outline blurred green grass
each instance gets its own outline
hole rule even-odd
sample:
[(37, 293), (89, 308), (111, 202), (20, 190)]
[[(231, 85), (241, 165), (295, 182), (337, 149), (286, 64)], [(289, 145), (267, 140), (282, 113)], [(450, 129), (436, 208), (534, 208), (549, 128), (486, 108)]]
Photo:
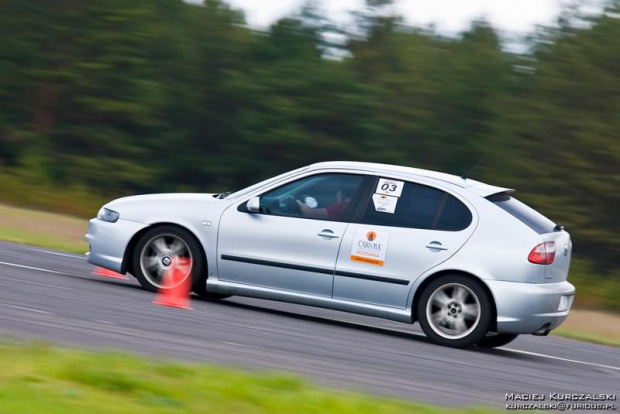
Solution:
[(575, 299), (574, 307), (589, 309), (600, 309), (617, 313), (620, 313), (620, 279), (620, 271), (616, 270), (603, 275), (597, 269), (593, 262), (584, 259), (574, 255), (571, 264), (568, 280), (576, 286), (577, 293)]
[(0, 181), (3, 185), (0, 197), (1, 202), (6, 204), (34, 210), (43, 210), (51, 212), (59, 212), (68, 217), (80, 217), (84, 218), (93, 217), (101, 206), (110, 199), (81, 186), (55, 186), (49, 183), (42, 183), (39, 178), (18, 176), (13, 173), (8, 173), (0, 167)]
[(209, 413), (262, 414), (291, 413), (302, 414), (321, 413), (363, 414), (390, 413), (488, 413), (500, 411), (483, 409), (454, 410), (430, 405), (364, 395), (358, 393), (334, 391), (313, 386), (298, 377), (276, 373), (251, 373), (205, 365), (189, 365), (122, 354), (79, 351), (53, 348), (44, 344), (0, 344), (0, 405), (2, 414), (105, 413)]

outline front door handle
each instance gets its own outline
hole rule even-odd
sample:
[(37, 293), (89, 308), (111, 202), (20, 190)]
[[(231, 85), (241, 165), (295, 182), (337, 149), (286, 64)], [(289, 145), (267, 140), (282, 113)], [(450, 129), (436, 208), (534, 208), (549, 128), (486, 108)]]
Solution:
[(436, 241), (433, 241), (429, 243), (424, 247), (431, 249), (436, 250), (448, 250), (448, 248), (444, 247), (440, 242)]
[(332, 239), (337, 238), (339, 238), (339, 236), (335, 235), (333, 231), (328, 229), (322, 229), (317, 235), (321, 237)]

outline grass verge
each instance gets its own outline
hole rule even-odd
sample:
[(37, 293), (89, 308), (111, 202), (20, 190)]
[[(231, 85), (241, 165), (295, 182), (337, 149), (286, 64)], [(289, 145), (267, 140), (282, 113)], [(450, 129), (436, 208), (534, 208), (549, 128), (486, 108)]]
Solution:
[(620, 340), (613, 338), (604, 337), (604, 336), (590, 334), (579, 331), (574, 331), (563, 328), (559, 328), (559, 329), (553, 332), (554, 335), (586, 342), (596, 343), (597, 344), (609, 346), (620, 347)]
[(557, 329), (552, 332), (552, 334), (569, 338), (606, 345), (620, 347), (620, 315), (612, 313), (596, 310), (580, 309), (573, 309), (564, 323)]
[(88, 245), (84, 239), (84, 235), (87, 231), (88, 220), (58, 214), (32, 210), (0, 204), (0, 240), (49, 248), (77, 253), (85, 253), (88, 249)]
[(293, 412), (297, 414), (349, 413), (353, 414), (374, 413), (483, 413), (500, 412), (482, 409), (472, 410), (454, 410), (429, 405), (368, 396), (347, 392), (337, 392), (313, 386), (294, 376), (278, 374), (253, 374), (205, 365), (186, 365), (165, 361), (158, 361), (117, 353), (100, 353), (59, 349), (45, 345), (1, 344), (0, 349), (0, 405), (3, 414), (82, 413), (96, 414), (100, 413), (131, 414), (150, 413), (203, 413), (270, 414)]

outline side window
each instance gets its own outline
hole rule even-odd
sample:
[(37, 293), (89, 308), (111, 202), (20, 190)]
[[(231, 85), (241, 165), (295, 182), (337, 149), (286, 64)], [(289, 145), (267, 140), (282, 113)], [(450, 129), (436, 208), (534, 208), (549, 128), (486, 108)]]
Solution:
[(451, 195), (447, 195), (446, 201), (438, 219), (436, 226), (436, 230), (457, 231), (462, 230), (468, 227), (472, 220), (472, 215), (469, 209), (460, 201)]
[(310, 176), (289, 183), (263, 194), (260, 200), (261, 213), (280, 216), (300, 217), (336, 221), (343, 218), (351, 200), (363, 181), (363, 175), (329, 173)]
[(447, 231), (456, 231), (465, 229), (472, 222), (472, 216), (469, 209), (455, 197), (441, 190), (428, 186), (405, 182), (400, 197), (391, 200), (395, 205), (393, 212), (383, 211), (376, 205), (374, 200), (370, 200), (362, 218), (361, 222), (365, 224), (422, 229), (433, 229)]
[(362, 219), (362, 223), (374, 225), (415, 228), (422, 229), (433, 229), (435, 224), (435, 216), (445, 194), (443, 191), (427, 186), (406, 182), (400, 196), (396, 201), (396, 205), (393, 213), (378, 211), (373, 200), (370, 200)]

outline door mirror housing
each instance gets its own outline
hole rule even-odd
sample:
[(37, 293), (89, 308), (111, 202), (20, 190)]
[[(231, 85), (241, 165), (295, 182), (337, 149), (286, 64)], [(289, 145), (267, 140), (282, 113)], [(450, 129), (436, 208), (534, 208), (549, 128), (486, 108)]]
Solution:
[(259, 213), (260, 211), (260, 198), (259, 196), (255, 196), (248, 201), (246, 205), (247, 210), (251, 213)]

